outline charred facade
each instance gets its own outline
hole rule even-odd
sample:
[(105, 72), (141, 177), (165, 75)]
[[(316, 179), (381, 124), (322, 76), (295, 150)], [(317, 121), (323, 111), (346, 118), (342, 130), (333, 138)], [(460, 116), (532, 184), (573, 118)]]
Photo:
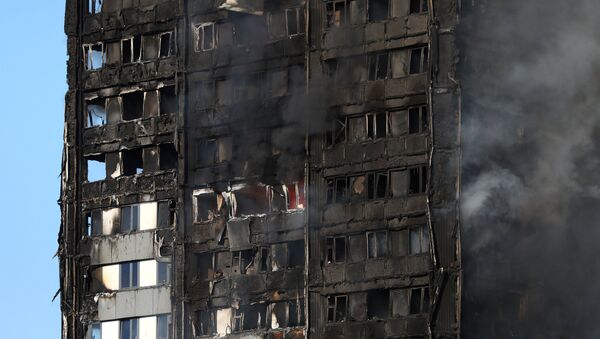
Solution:
[(458, 0), (202, 0), (67, 0), (65, 27), (69, 54), (61, 202), (62, 222), (59, 237), (63, 339), (148, 339), (224, 337), (245, 338), (458, 338), (460, 333), (461, 271), (459, 217), (460, 159), (460, 87), (454, 76), (457, 59), (455, 33), (459, 15)]

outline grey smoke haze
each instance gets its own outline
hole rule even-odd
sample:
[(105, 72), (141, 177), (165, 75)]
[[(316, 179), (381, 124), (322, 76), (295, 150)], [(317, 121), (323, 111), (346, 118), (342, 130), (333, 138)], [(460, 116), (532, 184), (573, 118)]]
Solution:
[(600, 0), (563, 1), (559, 0), (509, 0), (479, 1), (463, 1), (465, 12), (460, 33), (461, 62), (459, 71), (463, 92), (463, 168), (462, 205), (464, 277), (463, 328), (465, 338), (600, 338), (600, 293), (596, 287), (600, 281), (600, 262), (597, 249), (600, 238), (600, 21)]

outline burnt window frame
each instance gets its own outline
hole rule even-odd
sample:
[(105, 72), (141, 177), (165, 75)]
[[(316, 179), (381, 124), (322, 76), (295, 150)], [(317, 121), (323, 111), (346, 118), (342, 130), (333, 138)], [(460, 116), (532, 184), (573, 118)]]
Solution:
[[(424, 46), (420, 46), (408, 49), (410, 54), (409, 59), (408, 76), (426, 73), (429, 71), (429, 61), (430, 63), (429, 47), (425, 45)], [(412, 69), (415, 63), (413, 59), (418, 52), (418, 63), (417, 70)]]
[[(158, 42), (159, 40), (158, 49), (158, 59), (164, 59), (169, 58), (176, 55), (175, 31), (166, 31), (168, 32), (163, 32), (158, 34)], [(162, 55), (163, 48), (162, 43), (163, 45), (163, 36), (166, 36), (164, 35), (169, 35), (169, 44), (168, 53), (166, 56)]]
[(428, 0), (411, 0), (409, 6), (409, 15), (420, 14), (429, 12)]
[[(370, 112), (365, 114), (365, 118), (366, 138), (367, 141), (373, 141), (387, 138), (389, 134), (389, 127), (388, 129), (389, 122), (388, 111), (382, 112)], [(383, 116), (383, 128), (384, 130), (383, 135), (379, 135), (378, 130), (379, 125), (378, 120), (378, 116)], [(370, 126), (374, 126), (373, 129), (371, 136)]]
[[(305, 20), (306, 20), (304, 11), (304, 7), (292, 7), (284, 9), (285, 22), (286, 28), (286, 35), (288, 38), (297, 36), (305, 34)], [(295, 12), (297, 33), (290, 33), (290, 25), (288, 15), (289, 12)]]
[[(390, 256), (390, 238), (388, 230), (375, 230), (366, 232), (367, 248), (367, 259), (369, 260), (384, 259)], [(384, 253), (379, 254), (379, 246), (378, 235), (383, 234), (385, 241), (385, 249)], [(370, 238), (371, 234), (373, 236), (375, 249), (375, 256), (371, 256), (371, 253), (369, 244), (371, 243)]]
[[(218, 37), (217, 22), (204, 22), (200, 23), (194, 24), (194, 35), (195, 33), (194, 51), (197, 53), (211, 51), (216, 49), (218, 45)], [(213, 27), (212, 28), (211, 40), (212, 40), (210, 48), (205, 48), (206, 45), (204, 40), (205, 36), (204, 28), (209, 26)]]
[(376, 0), (367, 0), (367, 8), (366, 12), (367, 20), (368, 23), (380, 22), (388, 20), (391, 18), (392, 10), (392, 6), (394, 5), (391, 0), (381, 0), (387, 2), (387, 12), (384, 18), (380, 18), (374, 19), (370, 16), (372, 16), (371, 9), (371, 1), (378, 1)]
[(332, 148), (338, 145), (343, 144), (347, 142), (347, 129), (348, 124), (347, 117), (341, 117), (332, 119), (327, 123), (331, 125), (326, 130), (324, 137), (325, 141), (325, 147)]
[[(408, 228), (408, 252), (407, 250), (408, 256), (418, 256), (429, 255), (431, 250), (431, 237), (430, 230), (427, 224), (420, 225), (412, 226)], [(412, 235), (414, 231), (418, 232), (419, 239), (418, 242), (419, 250), (413, 253), (413, 240)]]
[[(140, 63), (143, 61), (143, 48), (142, 35), (127, 36), (121, 39), (121, 45), (120, 58), (121, 64), (126, 65)], [(128, 61), (125, 61), (124, 46), (128, 43), (130, 47), (126, 47), (130, 50), (130, 57)], [(137, 58), (135, 57), (137, 53)]]
[[(338, 27), (342, 27), (346, 25), (350, 22), (350, 10), (349, 6), (352, 1), (346, 0), (328, 0), (323, 2), (323, 11), (324, 29), (332, 29)], [(343, 15), (342, 14), (338, 25), (336, 25), (336, 21), (334, 21), (334, 14), (336, 11), (336, 7), (343, 2), (343, 6), (344, 4)], [(329, 7), (331, 6), (331, 12)]]
[(87, 14), (92, 16), (103, 12), (103, 8), (104, 0), (88, 0), (87, 3)]
[[(364, 172), (352, 173), (343, 176), (329, 177), (325, 178), (326, 192), (325, 201), (326, 205), (355, 201), (367, 201), (390, 198), (390, 186), (391, 180), (390, 176), (391, 170), (387, 169), (385, 170)], [(362, 176), (365, 176), (365, 189), (363, 193), (359, 195), (352, 195), (352, 179)], [(382, 179), (385, 184), (380, 186)], [(379, 191), (384, 186), (384, 192)]]
[[(94, 98), (84, 99), (84, 109), (83, 111), (85, 124), (85, 129), (94, 128), (108, 125), (107, 98), (105, 97), (95, 97)], [(102, 124), (93, 125), (93, 121), (92, 116), (93, 115), (90, 111), (89, 106), (101, 106), (93, 104), (93, 102), (98, 100), (102, 100), (104, 105), (103, 104), (104, 110), (104, 119)]]
[[(336, 295), (330, 295), (326, 297), (327, 299), (325, 305), (326, 307), (327, 323), (336, 323), (343, 322), (348, 320), (349, 306), (349, 296), (346, 294), (338, 294)], [(340, 314), (339, 305), (341, 300), (343, 301), (344, 307), (343, 314)]]
[[(202, 309), (195, 311), (195, 331), (200, 332), (200, 334), (196, 333), (196, 337), (201, 336), (212, 336), (216, 334), (217, 327), (216, 318), (216, 312), (212, 309)], [(208, 329), (204, 329), (202, 319), (204, 318), (203, 315), (205, 315), (208, 322)]]
[[(428, 314), (431, 308), (431, 299), (430, 290), (429, 286), (423, 286), (409, 289), (408, 302), (408, 314), (413, 315)], [(418, 298), (418, 301), (414, 301), (414, 298)]]
[[(234, 267), (238, 267), (238, 272), (237, 274), (242, 275), (247, 275), (247, 270), (253, 263), (256, 256), (256, 253), (255, 249), (245, 249), (243, 250), (239, 250), (231, 251), (231, 264), (232, 274), (235, 274), (234, 271), (235, 271)], [(246, 266), (243, 266), (244, 262), (247, 258), (244, 257), (244, 254), (250, 254), (249, 260)], [(237, 253), (237, 259), (236, 258)]]
[[(106, 64), (106, 45), (102, 42), (97, 42), (93, 43), (88, 43), (82, 44), (83, 54), (83, 61), (86, 71), (91, 72), (98, 71), (104, 68)], [(101, 63), (98, 67), (94, 65), (94, 57), (90, 58), (91, 54), (94, 50), (94, 46), (98, 46), (98, 44), (101, 48)]]
[[(324, 260), (327, 265), (342, 264), (346, 263), (348, 260), (348, 245), (349, 243), (347, 235), (338, 235), (336, 236), (329, 236), (325, 237), (324, 242), (324, 246), (325, 250), (324, 255), (325, 256)], [(343, 240), (344, 247), (343, 252), (343, 259), (338, 258), (338, 240)]]
[[(429, 174), (429, 168), (426, 164), (420, 165), (407, 167), (407, 179), (408, 181), (407, 186), (408, 190), (407, 191), (407, 195), (410, 196), (424, 194), (428, 194)], [(417, 190), (413, 190), (412, 179), (413, 174), (415, 169), (418, 174), (418, 186)]]
[[(408, 133), (409, 135), (424, 134), (429, 132), (429, 110), (427, 104), (413, 106), (406, 108), (407, 115)], [(416, 124), (417, 130), (415, 131), (411, 128), (413, 127), (412, 123), (413, 121), (412, 116), (416, 109), (418, 115)]]
[[(391, 64), (390, 51), (385, 50), (387, 51), (383, 51), (372, 53), (367, 54), (367, 64), (366, 62), (367, 70), (367, 81), (373, 81), (386, 80), (391, 78)], [(380, 58), (385, 57), (385, 77), (380, 77), (380, 66), (384, 66), (380, 64)]]

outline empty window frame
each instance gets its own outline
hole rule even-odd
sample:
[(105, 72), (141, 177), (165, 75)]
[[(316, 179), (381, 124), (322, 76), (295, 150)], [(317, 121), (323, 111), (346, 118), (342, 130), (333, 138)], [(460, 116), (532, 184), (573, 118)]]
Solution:
[(86, 163), (87, 181), (90, 182), (100, 181), (106, 179), (106, 158), (104, 154), (99, 155), (86, 157)]
[(105, 0), (88, 0), (88, 13), (90, 14), (94, 14), (101, 13), (102, 11), (102, 5), (104, 1)]
[(428, 113), (427, 106), (423, 105), (423, 106), (409, 108), (408, 113), (408, 120), (409, 134), (416, 134), (423, 133), (427, 132), (428, 128)]
[(142, 49), (142, 38), (139, 34), (137, 36), (126, 38), (121, 41), (121, 60), (123, 64), (127, 64), (141, 61)]
[(387, 134), (387, 114), (384, 112), (380, 112), (378, 113), (370, 113), (366, 115), (366, 135), (368, 139), (373, 140), (378, 139), (385, 138)]
[(327, 203), (335, 203), (344, 202), (347, 198), (347, 177), (338, 177), (336, 178), (327, 179)]
[(124, 150), (121, 152), (122, 168), (122, 176), (130, 176), (139, 174), (143, 173), (143, 148), (137, 148), (139, 149)]
[(427, 190), (427, 166), (418, 166), (416, 167), (409, 168), (409, 194), (416, 194), (425, 193)]
[(166, 143), (168, 144), (163, 144), (159, 145), (159, 164), (160, 170), (169, 170), (177, 168), (178, 160), (178, 154), (174, 144), (170, 143)]
[(171, 339), (172, 335), (172, 318), (171, 314), (162, 314), (164, 315), (160, 315), (156, 316), (157, 320), (156, 339)]
[(157, 285), (165, 285), (170, 284), (171, 280), (171, 263), (167, 262), (157, 262)]
[(347, 320), (348, 302), (348, 295), (337, 295), (333, 296), (327, 296), (327, 322), (341, 322)]
[(175, 54), (175, 48), (174, 37), (173, 32), (166, 32), (159, 34), (159, 58), (167, 58)]
[(258, 253), (260, 257), (258, 263), (259, 261), (259, 272), (268, 272), (270, 267), (271, 267), (270, 256), (270, 251), (268, 247), (261, 247)]
[(297, 7), (299, 8), (293, 8), (285, 9), (286, 24), (286, 28), (287, 36), (292, 37), (290, 36), (294, 36), (304, 33), (304, 12), (303, 8)]
[(368, 319), (385, 319), (389, 318), (390, 310), (390, 294), (389, 290), (382, 290), (371, 290), (367, 292), (367, 315)]
[(429, 229), (427, 225), (420, 225), (422, 226), (413, 227), (409, 229), (409, 254), (412, 255), (428, 254), (430, 247), (430, 236)]
[(387, 52), (370, 54), (367, 56), (368, 66), (368, 79), (372, 81), (377, 80), (382, 80), (388, 78), (389, 70), (389, 53)]
[(388, 193), (388, 185), (389, 187), (388, 178), (388, 172), (377, 172), (373, 173), (367, 173), (367, 184), (368, 192), (367, 199), (378, 199), (387, 197)]
[(428, 71), (429, 56), (428, 55), (428, 47), (419, 47), (410, 51), (410, 65), (409, 74), (416, 74), (423, 73)]
[(215, 27), (215, 23), (203, 23), (195, 25), (195, 52), (207, 51), (215, 49), (217, 44), (216, 32)]
[(325, 247), (326, 245), (326, 260), (328, 264), (339, 263), (345, 263), (347, 254), (346, 245), (346, 236), (339, 236), (337, 237), (327, 237)]
[(389, 177), (387, 171), (373, 172), (362, 174), (352, 175), (345, 177), (327, 178), (327, 203), (336, 203), (351, 200), (380, 199), (388, 196)]
[(325, 137), (327, 146), (333, 146), (342, 143), (346, 141), (346, 118), (341, 118), (339, 119), (334, 119), (329, 122), (329, 127), (327, 130)]
[(121, 289), (134, 288), (139, 286), (139, 262), (130, 262), (128, 263), (124, 263), (120, 264), (120, 283), (119, 288)]
[(233, 145), (233, 138), (228, 136), (215, 138), (198, 140), (197, 153), (197, 161), (198, 165), (205, 166), (229, 161), (232, 159)]
[(410, 3), (410, 14), (427, 13), (428, 11), (428, 0), (411, 0)]
[(97, 70), (102, 68), (105, 62), (105, 52), (103, 43), (99, 42), (94, 44), (83, 44), (84, 59), (85, 65), (87, 70)]
[(371, 22), (386, 20), (389, 16), (390, 8), (390, 0), (368, 0), (368, 17)]
[(144, 106), (144, 92), (140, 91), (125, 93), (121, 95), (122, 105), (122, 121), (128, 121), (137, 119), (142, 118), (143, 114)]
[(246, 330), (251, 330), (255, 329), (264, 328), (266, 323), (266, 311), (267, 305), (264, 303), (258, 303), (260, 304), (246, 305), (240, 305), (238, 309), (234, 310), (234, 313), (232, 319), (232, 332), (238, 332)]
[(367, 232), (367, 244), (368, 258), (370, 259), (387, 257), (388, 253), (388, 231), (376, 231), (374, 232)]
[(166, 86), (159, 89), (159, 114), (164, 115), (179, 112), (179, 103), (177, 95), (175, 86)]
[(102, 334), (101, 327), (101, 323), (93, 323), (92, 325), (91, 323), (90, 335), (90, 339), (102, 339), (101, 334)]
[(139, 337), (139, 319), (137, 318), (131, 318), (133, 319), (129, 319), (121, 320), (120, 323), (119, 339), (138, 339)]
[(93, 127), (105, 125), (107, 121), (106, 106), (106, 98), (94, 98), (96, 99), (86, 100), (86, 120), (86, 127)]
[(429, 306), (430, 302), (429, 289), (428, 287), (422, 287), (418, 288), (410, 289), (410, 306), (409, 310), (410, 314), (424, 314), (429, 312)]
[(216, 334), (216, 326), (215, 313), (211, 310), (199, 310), (195, 312), (195, 336), (213, 335)]
[(325, 5), (326, 11), (326, 27), (339, 27), (349, 21), (349, 9), (347, 0), (336, 0), (332, 1), (327, 1)]
[(121, 232), (123, 233), (127, 232), (136, 231), (140, 229), (140, 205), (131, 205), (129, 206), (125, 206), (121, 208), (121, 218), (120, 222)]
[(243, 250), (241, 251), (236, 251), (232, 252), (232, 269), (234, 273), (242, 274), (246, 274), (248, 267), (253, 263), (254, 255), (254, 250)]

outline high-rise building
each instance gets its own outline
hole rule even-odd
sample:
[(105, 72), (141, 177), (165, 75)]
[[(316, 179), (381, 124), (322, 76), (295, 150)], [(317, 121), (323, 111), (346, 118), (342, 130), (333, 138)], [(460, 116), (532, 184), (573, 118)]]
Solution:
[(461, 274), (459, 216), (460, 158), (460, 87), (455, 78), (457, 60), (456, 35), (460, 0), (67, 0), (65, 25), (69, 53), (61, 202), (62, 218), (59, 242), (63, 339), (318, 338), (458, 338), (460, 333)]

